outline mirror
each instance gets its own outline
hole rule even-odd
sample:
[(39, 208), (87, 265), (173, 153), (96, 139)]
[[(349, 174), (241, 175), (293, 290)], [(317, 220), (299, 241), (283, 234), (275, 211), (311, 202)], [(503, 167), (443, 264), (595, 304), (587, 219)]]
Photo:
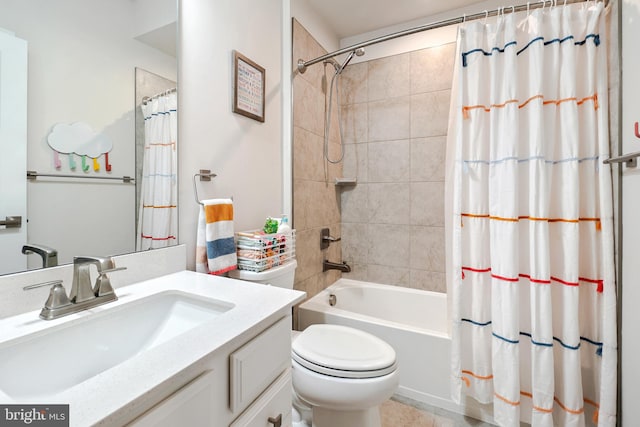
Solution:
[[(22, 220), (26, 233), (23, 243), (44, 245), (58, 250), (58, 264), (70, 263), (75, 255), (114, 255), (136, 251), (136, 194), (142, 161), (136, 161), (136, 132), (140, 140), (140, 125), (135, 123), (142, 96), (152, 97), (157, 88), (148, 76), (161, 76), (162, 80), (177, 81), (176, 29), (177, 25), (177, 1), (170, 0), (0, 0), (0, 28), (26, 42), (28, 55), (26, 141), (1, 142), (0, 150), (17, 150), (26, 143), (26, 169), (45, 175), (71, 175), (71, 177), (39, 177), (26, 181), (26, 217)], [(49, 135), (56, 124), (70, 125), (80, 122), (86, 124), (100, 137), (104, 136), (113, 143), (107, 156), (91, 157), (54, 151), (48, 143)], [(42, 268), (42, 260), (37, 254), (19, 255), (27, 269)], [(0, 275), (26, 269), (24, 264), (11, 265), (3, 256), (0, 260)], [(6, 254), (5, 239), (12, 231), (0, 227), (0, 254)], [(7, 185), (1, 185), (0, 200), (6, 197)], [(133, 183), (111, 178), (126, 177), (133, 177)], [(0, 212), (2, 219), (10, 213)]]

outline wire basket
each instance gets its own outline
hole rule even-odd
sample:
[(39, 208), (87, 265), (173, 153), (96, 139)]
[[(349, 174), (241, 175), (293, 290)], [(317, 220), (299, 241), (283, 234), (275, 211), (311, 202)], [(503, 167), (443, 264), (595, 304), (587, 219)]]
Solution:
[(236, 246), (237, 252), (237, 264), (239, 270), (246, 270), (254, 272), (260, 272), (281, 265), (290, 259), (295, 258), (295, 250), (296, 232), (292, 229), (290, 232), (284, 233), (267, 234), (260, 230), (247, 231), (235, 233)]

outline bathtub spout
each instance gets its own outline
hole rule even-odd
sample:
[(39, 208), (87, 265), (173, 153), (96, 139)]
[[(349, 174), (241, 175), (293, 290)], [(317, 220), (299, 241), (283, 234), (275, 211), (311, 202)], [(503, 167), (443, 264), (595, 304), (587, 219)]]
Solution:
[(334, 269), (342, 272), (347, 273), (351, 271), (351, 268), (346, 262), (338, 263), (331, 262), (325, 259), (324, 261), (323, 259), (323, 272)]

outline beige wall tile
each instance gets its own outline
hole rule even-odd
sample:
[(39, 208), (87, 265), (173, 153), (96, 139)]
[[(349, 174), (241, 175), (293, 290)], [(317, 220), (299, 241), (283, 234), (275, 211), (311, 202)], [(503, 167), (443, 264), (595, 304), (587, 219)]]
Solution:
[(320, 181), (324, 180), (324, 175), (323, 138), (305, 129), (298, 126), (294, 126), (293, 139), (293, 173), (294, 179), (303, 180), (311, 180)]
[[(304, 74), (294, 73), (294, 118), (294, 130), (293, 153), (294, 164), (293, 203), (293, 222), (297, 235), (297, 244), (296, 255), (298, 262), (295, 280), (295, 288), (306, 291), (310, 297), (314, 295), (339, 276), (339, 271), (322, 272), (322, 261), (325, 256), (335, 257), (337, 262), (341, 257), (341, 243), (334, 244), (326, 254), (320, 250), (320, 229), (328, 226), (340, 234), (340, 199), (333, 181), (329, 184), (326, 180), (342, 175), (343, 164), (328, 164), (324, 157), (325, 107), (326, 80), (322, 64), (317, 64), (308, 68)], [(327, 53), (300, 24), (294, 21), (294, 54), (304, 59), (310, 59)], [(329, 156), (333, 159), (340, 157), (340, 145), (337, 98), (333, 102), (331, 127), (329, 131)], [(327, 75), (332, 76), (332, 70), (327, 68)], [(366, 128), (366, 118), (361, 125)]]
[(367, 222), (369, 218), (368, 201), (368, 184), (364, 183), (358, 183), (356, 186), (343, 188), (340, 192), (341, 206), (341, 218), (343, 223), (362, 223)]
[(342, 105), (367, 102), (368, 100), (368, 62), (361, 62), (363, 63), (352, 64), (348, 65), (343, 71), (339, 77), (340, 101)]
[(362, 103), (358, 104), (343, 105), (341, 110), (342, 132), (343, 141), (347, 144), (366, 142), (368, 141), (368, 103)]
[(410, 220), (410, 183), (371, 183), (367, 186), (369, 190), (368, 199), (369, 223), (376, 224), (409, 224)]
[(415, 138), (433, 136), (442, 136), (447, 134), (449, 109), (450, 90), (445, 90), (441, 91), (426, 93), (411, 96), (411, 137)]
[(322, 182), (299, 180), (294, 180), (294, 222), (296, 229), (301, 230), (326, 226), (330, 224), (340, 224), (339, 198), (336, 193), (335, 185)]
[(308, 199), (312, 196), (309, 190), (309, 180), (304, 180), (294, 179), (293, 184), (293, 214), (292, 223), (295, 229), (299, 231), (309, 228), (309, 215), (310, 212)]
[(406, 96), (410, 94), (410, 54), (408, 53), (369, 61), (368, 78), (368, 100), (373, 101)]
[(410, 268), (445, 273), (445, 250), (444, 227), (439, 227), (410, 226), (410, 241)]
[(358, 182), (366, 182), (368, 179), (368, 144), (347, 144), (345, 147), (345, 157), (343, 167), (343, 177), (353, 178), (353, 177), (357, 178)]
[(298, 271), (296, 271), (296, 281), (294, 287), (295, 290), (299, 290), (307, 293), (307, 299), (311, 298), (322, 290), (324, 285), (323, 278), (322, 274), (316, 274), (304, 280), (298, 280)]
[(356, 280), (366, 281), (367, 279), (368, 264), (348, 263), (351, 267), (351, 272), (342, 274), (342, 277), (349, 279)]
[(343, 167), (344, 163), (339, 159), (344, 159), (344, 146), (338, 142), (331, 141), (328, 146), (328, 158), (332, 161), (330, 162), (323, 157), (323, 161), (328, 172), (327, 176), (328, 178), (328, 182), (332, 184), (335, 182), (335, 178), (343, 176)]
[(314, 66), (308, 67), (305, 73), (298, 73), (297, 64), (298, 59), (309, 60), (317, 48), (313, 47), (314, 41), (311, 36), (298, 21), (294, 19), (293, 24), (292, 66), (292, 70), (296, 78), (301, 78), (312, 84), (319, 81), (322, 71), (321, 66)]
[(402, 140), (398, 141), (391, 141), (368, 143), (368, 180), (371, 182), (405, 182), (409, 181), (410, 175), (410, 165), (411, 161), (410, 144), (410, 140)]
[(411, 126), (411, 106), (412, 102), (410, 97), (402, 97), (372, 102), (369, 103), (368, 118), (368, 139), (370, 142), (406, 139), (410, 138)]
[(322, 254), (319, 246), (320, 234), (319, 229), (308, 229), (306, 230), (296, 230), (296, 257), (298, 265), (296, 271), (296, 281), (304, 281), (315, 275), (322, 273)]
[(342, 248), (343, 260), (349, 263), (358, 264), (366, 264), (368, 261), (368, 250), (369, 246), (368, 237), (368, 224), (364, 223), (342, 223)]
[(414, 94), (444, 90), (452, 88), (452, 83), (455, 54), (455, 43), (449, 43), (439, 46), (415, 51), (410, 54), (410, 66), (411, 94)]
[(410, 222), (412, 225), (435, 226), (444, 227), (444, 182), (415, 182), (410, 184), (411, 192), (410, 215)]
[(380, 265), (370, 264), (368, 268), (367, 280), (371, 282), (406, 287), (410, 287), (410, 272), (409, 268), (396, 267), (385, 265)]
[(411, 269), (410, 278), (410, 288), (425, 290), (437, 292), (446, 293), (446, 280), (445, 273), (425, 271), (426, 270)]
[(303, 26), (298, 21), (294, 20), (293, 29), (293, 45), (292, 64), (294, 76), (302, 78), (320, 89), (321, 85), (322, 77), (324, 70), (322, 63), (315, 64), (308, 67), (304, 73), (299, 73), (297, 67), (298, 59), (310, 60), (328, 53)]
[(324, 133), (324, 95), (315, 88), (307, 81), (301, 78), (294, 78), (293, 91), (294, 106), (293, 107), (293, 124), (310, 131), (317, 135), (322, 136)]
[(419, 181), (444, 181), (445, 177), (446, 145), (446, 136), (412, 139), (411, 143), (410, 178), (412, 182)]
[(368, 232), (370, 244), (368, 255), (369, 265), (380, 265), (398, 267), (409, 267), (410, 239), (410, 227), (406, 225), (369, 224), (369, 232)]

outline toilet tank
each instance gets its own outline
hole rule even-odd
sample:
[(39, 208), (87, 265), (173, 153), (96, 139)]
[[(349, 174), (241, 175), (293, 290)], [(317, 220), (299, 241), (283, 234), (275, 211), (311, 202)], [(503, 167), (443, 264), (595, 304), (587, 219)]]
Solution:
[(244, 270), (233, 270), (229, 272), (229, 277), (237, 279), (260, 283), (288, 289), (293, 289), (295, 273), (297, 263), (295, 259), (292, 259), (281, 265), (261, 272), (255, 272)]

